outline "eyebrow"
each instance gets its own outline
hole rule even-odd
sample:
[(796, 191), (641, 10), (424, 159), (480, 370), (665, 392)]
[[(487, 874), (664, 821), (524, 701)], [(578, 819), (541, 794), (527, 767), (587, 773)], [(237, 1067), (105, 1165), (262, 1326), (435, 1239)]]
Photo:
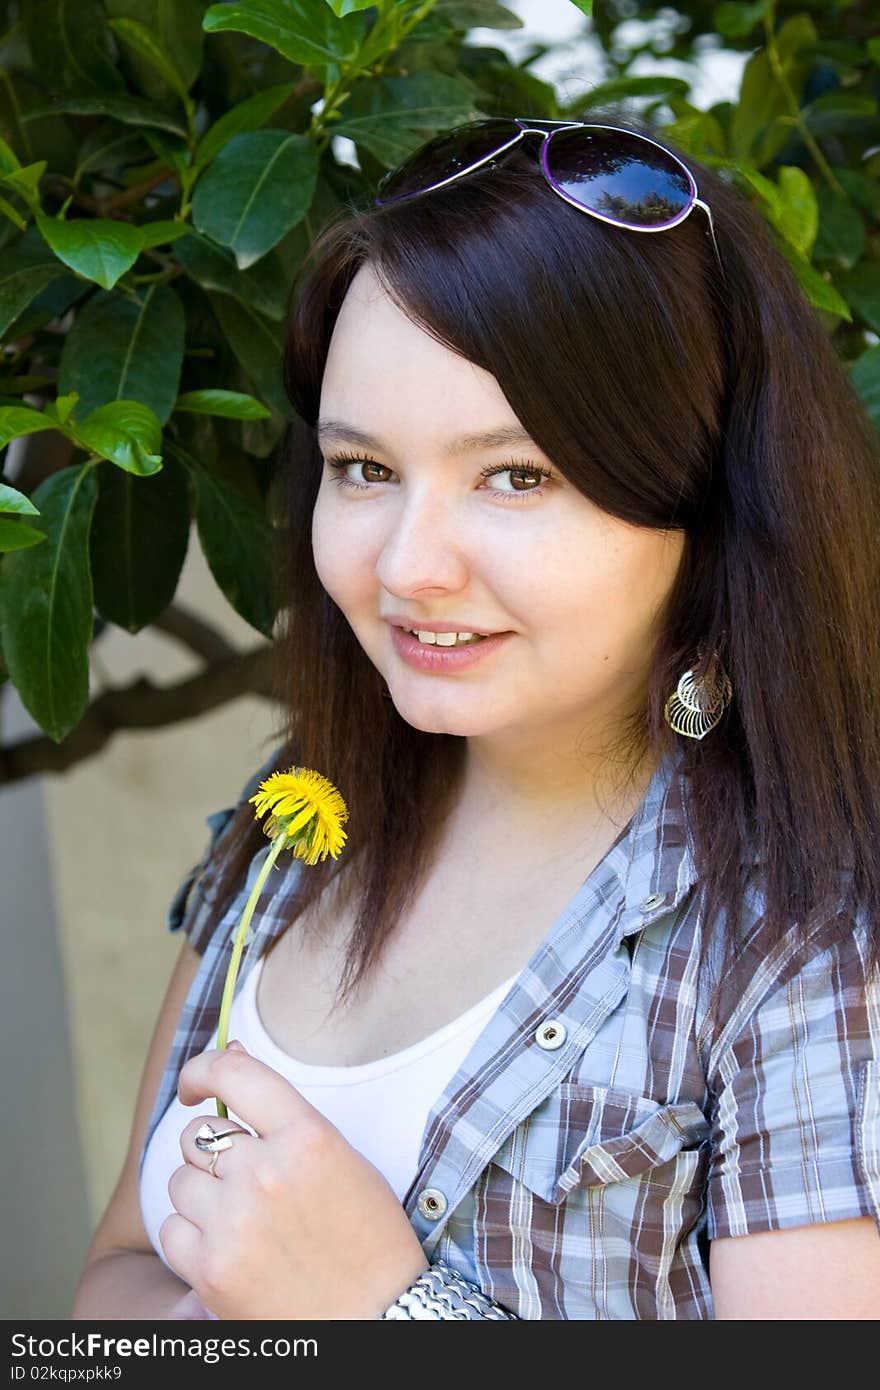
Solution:
[[(518, 426), (500, 426), (495, 429), (480, 433), (469, 433), (447, 441), (447, 452), (451, 455), (514, 444), (527, 443), (535, 447), (535, 442), (527, 431)], [(322, 443), (332, 439), (345, 440), (366, 447), (388, 451), (382, 440), (372, 434), (340, 420), (327, 418), (318, 422), (317, 429), (319, 438)]]

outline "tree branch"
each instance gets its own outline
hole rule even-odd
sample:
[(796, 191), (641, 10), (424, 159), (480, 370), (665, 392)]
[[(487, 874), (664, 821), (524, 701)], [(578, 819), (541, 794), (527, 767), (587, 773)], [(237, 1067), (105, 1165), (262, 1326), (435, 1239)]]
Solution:
[(177, 641), (189, 651), (199, 656), (207, 663), (220, 663), (236, 656), (236, 648), (214, 628), (187, 608), (172, 602), (168, 607), (153, 620), (151, 626)]
[(266, 644), (245, 653), (238, 653), (214, 662), (197, 674), (172, 686), (158, 687), (142, 675), (127, 687), (105, 691), (90, 704), (78, 725), (59, 744), (46, 735), (35, 736), (0, 749), (0, 785), (7, 785), (42, 772), (61, 773), (98, 752), (120, 731), (163, 727), (195, 718), (246, 694), (271, 699), (272, 645)]

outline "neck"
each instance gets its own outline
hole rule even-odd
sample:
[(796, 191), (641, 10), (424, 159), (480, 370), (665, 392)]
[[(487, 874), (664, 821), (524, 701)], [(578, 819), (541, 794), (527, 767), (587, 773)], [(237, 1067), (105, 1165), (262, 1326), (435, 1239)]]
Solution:
[(550, 838), (564, 842), (569, 827), (577, 839), (592, 826), (601, 836), (610, 825), (622, 828), (642, 802), (658, 765), (651, 750), (626, 753), (607, 744), (587, 748), (581, 740), (561, 747), (558, 741), (530, 741), (527, 748), (520, 745), (511, 757), (511, 745), (494, 740), (470, 738), (456, 809), (456, 820), (471, 827), (503, 826), (505, 836), (527, 834), (531, 840)]

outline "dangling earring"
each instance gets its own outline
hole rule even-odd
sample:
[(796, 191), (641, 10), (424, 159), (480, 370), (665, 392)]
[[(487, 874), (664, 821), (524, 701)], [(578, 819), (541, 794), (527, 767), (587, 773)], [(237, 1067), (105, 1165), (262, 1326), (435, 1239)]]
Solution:
[(701, 739), (718, 724), (727, 706), (732, 699), (732, 684), (721, 666), (716, 652), (713, 656), (708, 674), (698, 679), (696, 672), (702, 660), (702, 650), (698, 654), (696, 664), (681, 676), (675, 692), (668, 698), (664, 707), (664, 715), (669, 725), (677, 732), (687, 737)]

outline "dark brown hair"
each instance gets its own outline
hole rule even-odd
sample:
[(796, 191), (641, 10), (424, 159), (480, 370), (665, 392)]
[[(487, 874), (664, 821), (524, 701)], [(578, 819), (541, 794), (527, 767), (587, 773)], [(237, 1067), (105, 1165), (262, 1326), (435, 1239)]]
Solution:
[[(528, 151), (397, 207), (348, 207), (324, 228), (296, 280), (284, 363), (285, 385), (298, 416), (283, 450), (276, 504), (278, 595), (275, 694), (282, 711), (278, 768), (296, 764), (319, 770), (339, 788), (351, 811), (344, 854), (302, 873), (290, 914), (294, 921), (344, 866), (359, 865), (359, 910), (348, 946), (342, 998), (361, 980), (420, 883), (464, 766), (465, 739), (410, 727), (382, 694), (384, 682), (316, 576), (309, 531), (323, 465), (315, 434), (323, 369), (337, 313), (355, 272), (368, 261), (397, 305), (426, 332), (494, 376), (523, 426), (574, 486), (609, 514), (642, 527), (683, 529), (687, 540), (651, 665), (647, 703), (626, 731), (635, 762), (648, 747), (658, 759), (683, 744), (704, 923), (723, 923), (723, 976), (755, 968), (741, 938), (740, 908), (750, 873), (762, 876), (764, 940), (775, 942), (816, 913), (835, 909), (843, 883), (849, 896), (838, 930), (851, 933), (857, 902), (876, 918), (880, 897), (880, 442), (826, 333), (764, 221), (731, 182), (670, 146), (695, 173), (701, 196), (710, 203), (725, 276), (720, 274), (701, 209), (662, 235), (629, 234), (584, 215), (553, 194)], [(735, 693), (722, 721), (703, 741), (681, 738), (664, 721), (664, 702), (700, 650), (719, 655)], [(217, 880), (218, 915), (243, 886), (247, 866), (267, 837), (245, 803), (231, 823)], [(647, 121), (605, 109), (585, 115), (665, 140)]]

